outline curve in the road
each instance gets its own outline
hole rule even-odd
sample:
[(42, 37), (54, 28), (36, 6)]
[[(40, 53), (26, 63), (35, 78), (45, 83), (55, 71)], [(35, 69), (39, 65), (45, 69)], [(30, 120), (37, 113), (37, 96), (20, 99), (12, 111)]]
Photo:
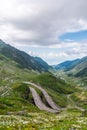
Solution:
[(38, 85), (35, 84), (30, 82), (24, 82), (31, 85), (32, 85), (40, 90), (41, 90), (41, 91), (43, 94), (47, 102), (51, 108), (56, 110), (60, 111), (60, 107), (56, 105), (52, 99), (44, 89)]
[(40, 97), (34, 88), (30, 87), (29, 87), (32, 94), (33, 98), (34, 101), (36, 106), (41, 110), (43, 110), (53, 113), (59, 113), (59, 111), (52, 109), (46, 106), (45, 105), (42, 101)]

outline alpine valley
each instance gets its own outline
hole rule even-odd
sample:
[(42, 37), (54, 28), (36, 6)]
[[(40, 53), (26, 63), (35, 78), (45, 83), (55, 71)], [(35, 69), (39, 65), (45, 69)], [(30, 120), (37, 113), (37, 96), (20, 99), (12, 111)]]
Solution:
[(84, 57), (80, 59), (79, 58), (74, 60), (68, 61), (66, 61), (57, 65), (51, 66), (47, 64), (44, 60), (39, 57), (34, 57), (7, 44), (1, 40), (0, 41), (0, 130), (87, 130), (87, 56)]

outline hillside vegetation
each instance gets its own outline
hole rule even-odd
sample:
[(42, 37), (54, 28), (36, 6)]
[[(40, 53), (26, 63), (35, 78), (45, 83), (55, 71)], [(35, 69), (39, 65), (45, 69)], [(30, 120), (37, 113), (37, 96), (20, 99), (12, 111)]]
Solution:
[[(48, 93), (52, 96), (53, 100), (61, 107), (66, 107), (67, 105), (67, 99), (66, 94), (74, 92), (74, 88), (60, 79), (58, 79), (48, 72), (49, 73), (39, 73), (38, 68), (36, 69), (38, 70), (31, 70), (30, 68), (24, 67), (20, 67), (20, 63), (21, 64), (21, 66), (23, 61), (27, 64), (23, 59), (20, 58), (25, 58), (26, 60), (26, 56), (31, 57), (29, 56), (23, 52), (20, 51), (14, 48), (9, 45), (6, 45), (4, 42), (0, 41), (0, 95), (0, 107), (1, 105), (0, 113), (6, 114), (6, 112), (11, 111), (27, 110), (28, 111), (38, 111), (38, 109), (34, 104), (31, 93), (30, 95), (29, 92), (29, 85), (26, 85), (22, 82), (27, 81), (32, 81), (38, 84), (39, 84), (46, 89)], [(38, 63), (40, 66), (42, 63), (46, 64), (46, 67), (49, 68), (49, 67), (44, 61), (39, 58), (37, 58), (38, 62), (40, 61), (40, 64)], [(41, 92), (38, 91), (40, 90), (37, 90), (42, 98), (43, 98)], [(21, 62), (16, 58), (18, 58), (22, 61)], [(35, 63), (34, 65), (36, 66)]]
[(40, 72), (45, 71), (46, 71), (51, 67), (46, 63), (44, 63), (46, 62), (42, 60), (44, 64), (43, 65), (39, 62), (32, 56), (31, 56), (28, 54), (13, 47), (8, 44), (7, 44), (1, 40), (0, 41), (0, 54), (1, 54), (7, 58), (9, 58), (11, 60), (16, 62), (18, 66), (19, 67), (24, 69), (25, 68), (32, 70), (35, 70)]
[(55, 65), (55, 68), (59, 74), (57, 75), (61, 75), (61, 73), (64, 73), (65, 76), (66, 74), (69, 80), (70, 77), (72, 81), (72, 79), (76, 81), (77, 79), (79, 85), (80, 84), (82, 86), (87, 86), (87, 56), (84, 57), (80, 59), (78, 59), (71, 61), (66, 61), (57, 65), (56, 67)]
[[(16, 50), (10, 46), (0, 41), (0, 130), (62, 130), (60, 129), (69, 130), (75, 129), (78, 130), (86, 130), (87, 128), (87, 118), (85, 112), (86, 114), (87, 104), (86, 102), (87, 98), (87, 93), (86, 89), (81, 89), (75, 86), (73, 86), (73, 82), (68, 83), (62, 78), (49, 72), (48, 71), (49, 66), (45, 63), (44, 64), (45, 66), (46, 64), (46, 68), (43, 68), (41, 64), (43, 64), (43, 60), (37, 58), (38, 62), (34, 59), (35, 61), (35, 68), (34, 66), (32, 67), (33, 62), (27, 61), (28, 59), (26, 58), (32, 57), (27, 55), (27, 54), (18, 50)], [(33, 87), (37, 92), (41, 98), (43, 102), (47, 105), (42, 93), (32, 85), (26, 84), (25, 81), (30, 82), (34, 82), (34, 83), (39, 85), (44, 88), (47, 92), (52, 98), (55, 103), (61, 108), (61, 112), (58, 114), (54, 114), (39, 110), (35, 105), (34, 102), (32, 95), (29, 89), (29, 87)], [(80, 107), (84, 109), (84, 112), (79, 109)], [(31, 68), (30, 66), (27, 65), (31, 64)]]
[(44, 73), (40, 75), (35, 78), (35, 81), (41, 85), (42, 86), (46, 88), (48, 88), (60, 93), (64, 94), (68, 94), (74, 92), (75, 88), (71, 86), (71, 85), (66, 83), (66, 82), (62, 80), (57, 78), (50, 73)]

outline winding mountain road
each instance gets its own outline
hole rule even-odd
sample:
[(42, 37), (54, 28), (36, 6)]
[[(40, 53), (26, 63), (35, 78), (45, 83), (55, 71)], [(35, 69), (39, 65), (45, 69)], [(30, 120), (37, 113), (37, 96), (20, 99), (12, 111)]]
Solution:
[(52, 113), (60, 113), (58, 111), (50, 108), (46, 106), (45, 105), (42, 101), (40, 97), (34, 88), (30, 87), (29, 87), (33, 97), (35, 104), (40, 110), (44, 110)]
[(43, 94), (47, 102), (51, 108), (56, 110), (59, 111), (60, 111), (60, 107), (56, 105), (52, 99), (44, 89), (38, 85), (37, 85), (34, 83), (28, 82), (24, 82), (27, 84), (28, 84), (32, 85), (40, 90)]

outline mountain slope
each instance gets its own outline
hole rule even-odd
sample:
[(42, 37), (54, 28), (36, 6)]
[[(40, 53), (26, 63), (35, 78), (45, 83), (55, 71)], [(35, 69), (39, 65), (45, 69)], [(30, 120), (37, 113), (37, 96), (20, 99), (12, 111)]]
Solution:
[(79, 61), (79, 59), (75, 59), (77, 60), (67, 61), (63, 62), (53, 67), (57, 70), (69, 70), (73, 68)]
[[(61, 72), (62, 69), (62, 73), (63, 72), (67, 75), (69, 76), (67, 77), (71, 77), (75, 79), (77, 78), (78, 80), (79, 81), (81, 81), (83, 85), (85, 83), (86, 86), (87, 84), (87, 56), (84, 57), (80, 59), (78, 59), (71, 61), (66, 61), (60, 64), (55, 67), (57, 70)], [(78, 81), (78, 84), (80, 83)]]
[(87, 76), (87, 56), (82, 58), (79, 60), (79, 61), (72, 69), (68, 70), (66, 70), (70, 73), (73, 73), (71, 74), (77, 77), (83, 77)]
[[(22, 110), (22, 106), (24, 111), (25, 110), (34, 111), (39, 110), (34, 106), (32, 96), (30, 95), (28, 95), (28, 89), (30, 85), (29, 86), (23, 83), (25, 81), (31, 81), (36, 83), (37, 84), (39, 83), (42, 87), (46, 89), (46, 90), (52, 98), (56, 104), (57, 102), (57, 104), (62, 107), (66, 107), (67, 103), (67, 99), (65, 95), (64, 97), (64, 94), (71, 93), (73, 92), (74, 88), (72, 88), (61, 80), (62, 79), (55, 79), (57, 78), (51, 75), (53, 74), (49, 73), (45, 73), (39, 74), (35, 72), (28, 69), (19, 68), (17, 63), (6, 57), (0, 54), (0, 109), (0, 113), (6, 113), (8, 111), (18, 111)], [(43, 95), (41, 94), (40, 95), (43, 99)]]
[[(38, 58), (36, 59), (39, 59), (38, 63), (35, 59), (35, 58), (30, 56), (24, 52), (20, 51), (15, 48), (8, 45), (1, 41), (0, 42), (0, 106), (2, 109), (0, 109), (1, 114), (2, 113), (4, 113), (7, 111), (17, 111), (22, 110), (22, 106), (24, 109), (25, 110), (35, 111), (38, 109), (34, 106), (32, 97), (31, 95), (27, 95), (29, 86), (28, 86), (22, 83), (26, 81), (31, 81), (41, 85), (43, 87), (44, 87), (49, 94), (56, 103), (57, 104), (62, 107), (66, 107), (67, 103), (67, 99), (65, 95), (64, 94), (72, 93), (73, 92), (73, 88), (68, 87), (71, 85), (68, 85), (60, 79), (58, 80), (50, 73), (43, 73), (41, 74), (36, 71), (32, 71), (31, 69), (42, 71), (44, 67), (45, 66), (46, 67), (45, 70), (50, 67), (44, 62), (44, 61)], [(33, 63), (29, 60), (34, 60), (34, 62)], [(43, 98), (43, 94), (39, 95)], [(30, 65), (32, 66), (27, 66)], [(40, 60), (40, 64), (39, 63)], [(41, 66), (41, 62), (42, 64)], [(45, 64), (44, 66), (43, 64)], [(3, 111), (1, 110), (3, 109)], [(32, 64), (29, 64), (30, 63)]]
[(87, 84), (87, 56), (85, 57), (83, 57), (75, 67), (69, 71), (68, 70), (68, 74), (70, 74), (76, 78), (80, 79), (82, 83), (82, 84), (86, 86)]
[[(44, 64), (43, 65), (42, 67), (41, 63), (37, 62), (34, 57), (31, 56), (26, 53), (15, 48), (7, 44), (5, 44), (1, 39), (0, 41), (0, 54), (1, 54), (10, 59), (16, 62), (17, 62), (19, 67), (24, 68), (36, 70), (40, 71), (40, 72), (44, 70), (45, 72), (47, 70)], [(49, 64), (48, 67), (49, 69)]]
[(55, 67), (56, 70), (62, 70), (68, 73), (69, 74), (73, 75), (77, 77), (83, 77), (87, 76), (87, 56), (84, 57), (80, 59), (78, 59), (71, 61), (66, 61), (62, 63), (61, 63), (56, 66)]
[(40, 84), (42, 86), (47, 89), (51, 89), (62, 94), (68, 94), (73, 92), (74, 91), (74, 87), (72, 87), (63, 80), (55, 77), (55, 76), (48, 72), (49, 73), (45, 72), (47, 73), (43, 73), (37, 76), (34, 80), (34, 82), (36, 82)]
[(53, 68), (47, 64), (44, 60), (39, 57), (34, 57), (35, 59), (40, 65), (43, 69), (44, 71), (44, 69), (47, 70), (51, 68)]

